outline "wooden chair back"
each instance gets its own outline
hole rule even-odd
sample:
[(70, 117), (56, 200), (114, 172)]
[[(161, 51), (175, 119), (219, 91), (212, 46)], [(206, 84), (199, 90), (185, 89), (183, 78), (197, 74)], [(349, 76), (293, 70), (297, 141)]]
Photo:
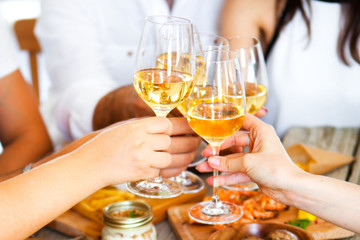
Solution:
[(25, 50), (29, 52), (29, 58), (30, 62), (32, 83), (35, 91), (36, 96), (39, 103), (40, 96), (39, 89), (38, 66), (37, 57), (37, 53), (41, 52), (41, 48), (39, 43), (34, 33), (34, 29), (36, 21), (36, 19), (23, 19), (15, 22), (14, 27), (15, 34), (19, 43), (20, 49)]

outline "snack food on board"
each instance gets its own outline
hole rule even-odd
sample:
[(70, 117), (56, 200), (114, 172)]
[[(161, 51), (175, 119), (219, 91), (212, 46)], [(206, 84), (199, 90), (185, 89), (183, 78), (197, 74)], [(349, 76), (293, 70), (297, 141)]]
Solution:
[(74, 210), (94, 221), (102, 224), (103, 214), (103, 208), (112, 203), (120, 201), (129, 200), (133, 200), (136, 196), (123, 190), (120, 190), (115, 187), (110, 186), (105, 188), (104, 188), (97, 191), (88, 197), (81, 201), (73, 207)]

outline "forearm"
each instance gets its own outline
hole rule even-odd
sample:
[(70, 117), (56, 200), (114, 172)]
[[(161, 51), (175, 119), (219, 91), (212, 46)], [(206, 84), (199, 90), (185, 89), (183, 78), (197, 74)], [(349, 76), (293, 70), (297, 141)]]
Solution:
[(38, 161), (52, 151), (52, 145), (50, 140), (46, 135), (46, 138), (42, 138), (41, 136), (37, 137), (27, 136), (22, 136), (13, 142), (5, 146), (4, 145), (4, 150), (0, 156), (0, 176), (15, 171), (13, 170), (22, 169), (27, 165), (34, 162)]
[(72, 153), (43, 165), (31, 171), (4, 182), (0, 182), (0, 195), (3, 196), (0, 200), (0, 222), (0, 239), (24, 239), (59, 215), (90, 194), (97, 189), (102, 187), (101, 180), (96, 177), (96, 169), (92, 169), (94, 165), (88, 163), (89, 159), (77, 154)]
[(311, 213), (323, 219), (345, 228), (356, 232), (360, 232), (360, 228), (359, 224), (360, 220), (360, 186), (347, 182), (341, 181), (336, 179), (318, 175), (314, 175), (306, 173), (290, 181), (285, 192), (285, 199), (287, 199), (286, 203), (295, 207)]
[(37, 161), (52, 150), (52, 144), (46, 128), (40, 114), (34, 97), (27, 84), (23, 78), (19, 70), (16, 70), (0, 79), (0, 114), (1, 118), (0, 125), (0, 140), (4, 148), (3, 152), (0, 156), (0, 175), (20, 168), (32, 162)]
[[(98, 132), (93, 132), (89, 134), (88, 134), (81, 138), (73, 142), (56, 152), (38, 161), (33, 164), (32, 168), (34, 168), (43, 164), (50, 161), (51, 160), (71, 152), (76, 149), (80, 146), (100, 133), (100, 132), (96, 131)], [(16, 176), (22, 173), (23, 171), (23, 167), (22, 167), (10, 172), (5, 173), (7, 174), (0, 175), (0, 181), (3, 181)]]
[(220, 26), (222, 35), (229, 38), (237, 36), (253, 36), (258, 38), (262, 44), (264, 52), (266, 52), (267, 46), (270, 42), (274, 34), (278, 16), (282, 10), (286, 1), (282, 0), (259, 0), (255, 1), (251, 0), (226, 0), (224, 6)]

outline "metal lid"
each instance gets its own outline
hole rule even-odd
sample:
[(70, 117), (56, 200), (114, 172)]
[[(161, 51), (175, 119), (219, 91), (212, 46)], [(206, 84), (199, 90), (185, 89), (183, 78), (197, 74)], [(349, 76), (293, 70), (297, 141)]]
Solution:
[[(128, 201), (122, 201), (113, 203), (107, 206), (103, 210), (103, 221), (105, 225), (115, 228), (129, 229), (139, 227), (147, 224), (151, 222), (153, 218), (152, 207), (148, 204), (144, 202), (130, 200)], [(124, 217), (113, 215), (114, 213), (122, 211), (131, 211), (138, 210), (144, 213), (140, 216), (128, 217)]]

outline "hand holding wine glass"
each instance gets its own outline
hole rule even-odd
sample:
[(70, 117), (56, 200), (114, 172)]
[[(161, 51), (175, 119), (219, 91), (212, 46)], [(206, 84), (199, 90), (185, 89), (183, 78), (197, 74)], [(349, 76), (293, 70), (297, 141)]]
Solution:
[[(245, 91), (240, 70), (239, 60), (235, 52), (223, 50), (211, 50), (209, 51), (204, 51), (204, 58), (205, 77), (201, 87), (207, 92), (193, 91), (187, 101), (187, 118), (190, 125), (194, 130), (198, 134), (211, 145), (213, 152), (213, 156), (218, 156), (221, 144), (240, 129), (244, 121), (245, 115)], [(199, 203), (190, 209), (189, 216), (196, 221), (208, 224), (226, 224), (237, 220), (242, 217), (242, 212), (241, 208), (232, 203), (220, 201), (218, 194), (218, 186), (217, 181), (218, 171), (214, 169), (214, 174), (213, 195), (211, 201)]]
[[(137, 54), (134, 78), (134, 86), (136, 91), (139, 95), (153, 110), (157, 116), (167, 117), (166, 115), (188, 97), (193, 87), (194, 62), (193, 41), (193, 28), (190, 21), (182, 18), (167, 16), (153, 16), (147, 17)], [(181, 186), (176, 182), (158, 177), (153, 179), (143, 180), (133, 182), (129, 182), (127, 186), (130, 191), (141, 196), (153, 198), (169, 198), (179, 196), (182, 192)], [(164, 59), (162, 67), (157, 63)]]
[[(264, 105), (266, 101), (268, 90), (268, 83), (267, 72), (264, 58), (260, 42), (257, 38), (253, 37), (245, 36), (237, 36), (229, 39), (230, 49), (237, 52), (239, 56), (240, 65), (245, 87), (246, 97), (246, 108), (247, 112), (254, 115), (261, 110)], [(223, 187), (228, 189), (235, 190), (254, 190), (259, 188), (254, 182), (249, 182), (241, 184), (233, 185), (224, 185)]]

